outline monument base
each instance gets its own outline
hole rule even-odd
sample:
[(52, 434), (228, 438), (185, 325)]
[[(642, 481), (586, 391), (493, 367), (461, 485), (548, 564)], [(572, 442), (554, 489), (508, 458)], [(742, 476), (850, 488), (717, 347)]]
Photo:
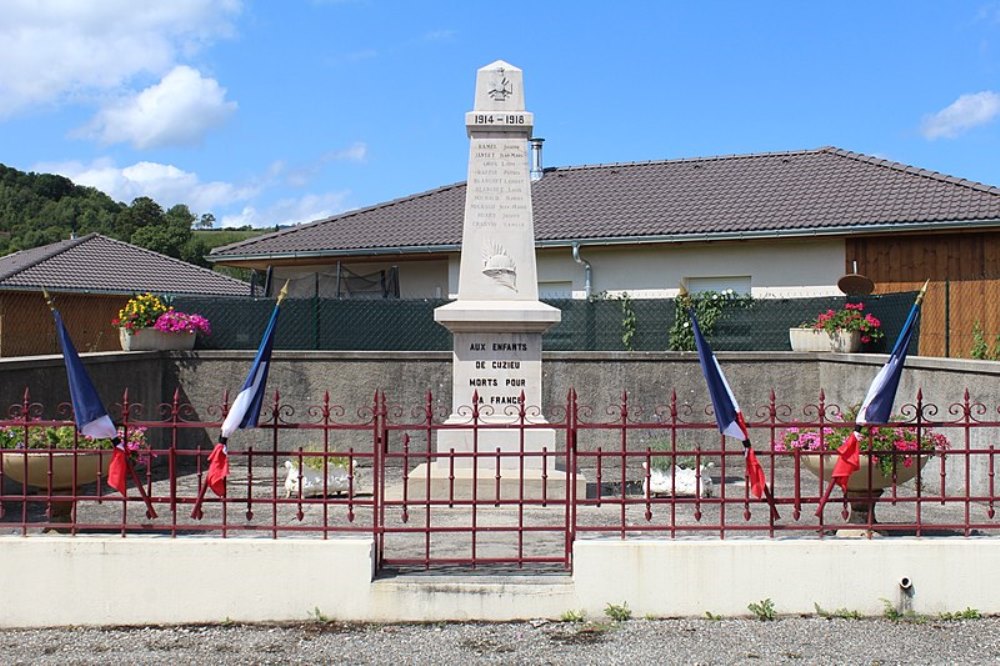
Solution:
[[(514, 501), (519, 499), (565, 501), (567, 489), (571, 487), (567, 473), (560, 470), (524, 469), (523, 473), (518, 469), (502, 468), (498, 480), (496, 467), (482, 467), (475, 471), (472, 467), (452, 467), (447, 461), (436, 461), (429, 464), (420, 464), (409, 473), (406, 483), (406, 499), (443, 501), (456, 500), (468, 501), (474, 498), (479, 502), (500, 501)], [(575, 480), (576, 498), (586, 498), (588, 480), (578, 473)], [(402, 486), (397, 492), (387, 493), (387, 499), (402, 500)]]

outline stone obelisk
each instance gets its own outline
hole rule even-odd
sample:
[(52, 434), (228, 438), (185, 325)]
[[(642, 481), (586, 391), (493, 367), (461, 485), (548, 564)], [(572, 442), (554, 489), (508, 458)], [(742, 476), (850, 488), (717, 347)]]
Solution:
[[(453, 332), (453, 407), (446, 424), (454, 429), (438, 430), (436, 449), (439, 453), (479, 451), (482, 455), (474, 472), (472, 457), (438, 458), (433, 464), (413, 470), (411, 490), (419, 491), (420, 481), (428, 472), (434, 483), (433, 496), (443, 495), (445, 480), (456, 495), (469, 495), (473, 475), (478, 479), (479, 498), (496, 495), (497, 452), (528, 452), (522, 464), (518, 456), (499, 456), (501, 496), (514, 498), (523, 486), (525, 497), (539, 496), (544, 478), (546, 497), (564, 497), (567, 476), (556, 468), (555, 431), (546, 427), (541, 411), (541, 357), (543, 332), (560, 320), (560, 310), (539, 302), (527, 143), (532, 134), (533, 115), (525, 110), (522, 70), (499, 60), (477, 71), (474, 110), (465, 114), (470, 151), (457, 300), (435, 310), (435, 320)], [(473, 395), (478, 395), (479, 424), (518, 424), (519, 397), (523, 392), (531, 426), (525, 429), (463, 428), (471, 423)]]

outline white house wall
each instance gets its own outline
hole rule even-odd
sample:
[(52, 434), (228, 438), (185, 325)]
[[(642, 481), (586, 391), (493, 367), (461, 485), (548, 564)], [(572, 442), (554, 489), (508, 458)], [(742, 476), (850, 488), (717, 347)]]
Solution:
[[(613, 246), (581, 245), (580, 255), (592, 265), (592, 293), (616, 296), (627, 291), (632, 298), (662, 298), (675, 296), (682, 279), (703, 278), (723, 284), (749, 281), (752, 295), (757, 298), (768, 298), (839, 295), (836, 283), (845, 270), (845, 244), (843, 239), (769, 239), (724, 243)], [(405, 298), (455, 298), (457, 294), (460, 256), (456, 251), (446, 259), (412, 260), (402, 257), (395, 261), (343, 263), (344, 267), (358, 274), (367, 274), (399, 266), (400, 297)], [(540, 291), (543, 297), (570, 292), (573, 298), (584, 298), (584, 267), (573, 260), (571, 248), (542, 248), (537, 254)], [(292, 296), (312, 296), (315, 282), (306, 279), (318, 271), (329, 276), (336, 273), (336, 265), (325, 264), (274, 269), (275, 280), (293, 279)]]
[[(845, 262), (845, 244), (843, 239), (793, 240), (773, 240), (728, 243), (663, 245), (659, 246), (581, 246), (580, 256), (592, 265), (592, 294), (604, 292), (615, 297), (626, 290), (632, 298), (661, 298), (675, 296), (679, 285), (685, 278), (716, 278), (749, 277), (753, 296), (759, 298), (796, 297), (840, 294), (835, 282), (843, 275)], [(584, 298), (584, 266), (574, 263), (571, 248), (541, 249), (538, 254), (539, 284), (572, 281), (573, 298)]]

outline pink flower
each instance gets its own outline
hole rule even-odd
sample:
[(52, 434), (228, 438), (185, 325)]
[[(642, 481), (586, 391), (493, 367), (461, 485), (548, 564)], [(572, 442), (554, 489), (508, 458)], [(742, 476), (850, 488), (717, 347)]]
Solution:
[(200, 314), (187, 314), (171, 310), (160, 315), (153, 326), (158, 331), (169, 332), (200, 333), (208, 336), (211, 332), (210, 322)]

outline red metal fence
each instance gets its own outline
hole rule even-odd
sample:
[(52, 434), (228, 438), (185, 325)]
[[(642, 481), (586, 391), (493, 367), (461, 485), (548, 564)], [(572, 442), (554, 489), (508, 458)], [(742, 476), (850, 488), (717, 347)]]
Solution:
[[(747, 414), (752, 440), (775, 498), (775, 513), (744, 484), (744, 447), (719, 435), (710, 409), (679, 403), (675, 394), (658, 406), (633, 406), (628, 395), (601, 410), (581, 403), (573, 390), (564, 404), (540, 412), (520, 404), (495, 414), (475, 401), (460, 418), (442, 413), (431, 395), (412, 411), (389, 403), (381, 392), (354, 414), (328, 400), (299, 412), (276, 393), (255, 430), (238, 432), (230, 441), (230, 474), (224, 499), (208, 491), (200, 517), (192, 517), (213, 442), (229, 400), (206, 412), (213, 420), (196, 420), (194, 408), (178, 400), (150, 407), (129, 403), (127, 392), (112, 411), (126, 441), (133, 442), (135, 471), (124, 497), (106, 484), (111, 445), (90, 443), (73, 428), (68, 405), (60, 405), (51, 419), (26, 391), (22, 403), (11, 407), (0, 425), (0, 533), (28, 535), (51, 530), (69, 533), (166, 534), (177, 537), (190, 534), (336, 537), (367, 534), (375, 538), (379, 567), (399, 569), (461, 567), (569, 569), (574, 539), (602, 537), (629, 538), (830, 537), (848, 530), (859, 535), (968, 536), (997, 533), (995, 470), (1000, 420), (997, 406), (978, 403), (968, 396), (942, 406), (925, 404), (920, 394), (900, 409), (899, 421), (866, 436), (863, 446), (888, 447), (861, 455), (866, 464), (817, 516), (817, 508), (838, 453), (832, 449), (852, 426), (848, 413), (819, 395), (814, 403), (792, 407), (775, 399)], [(438, 447), (441, 437), (472, 442), (472, 448)]]

